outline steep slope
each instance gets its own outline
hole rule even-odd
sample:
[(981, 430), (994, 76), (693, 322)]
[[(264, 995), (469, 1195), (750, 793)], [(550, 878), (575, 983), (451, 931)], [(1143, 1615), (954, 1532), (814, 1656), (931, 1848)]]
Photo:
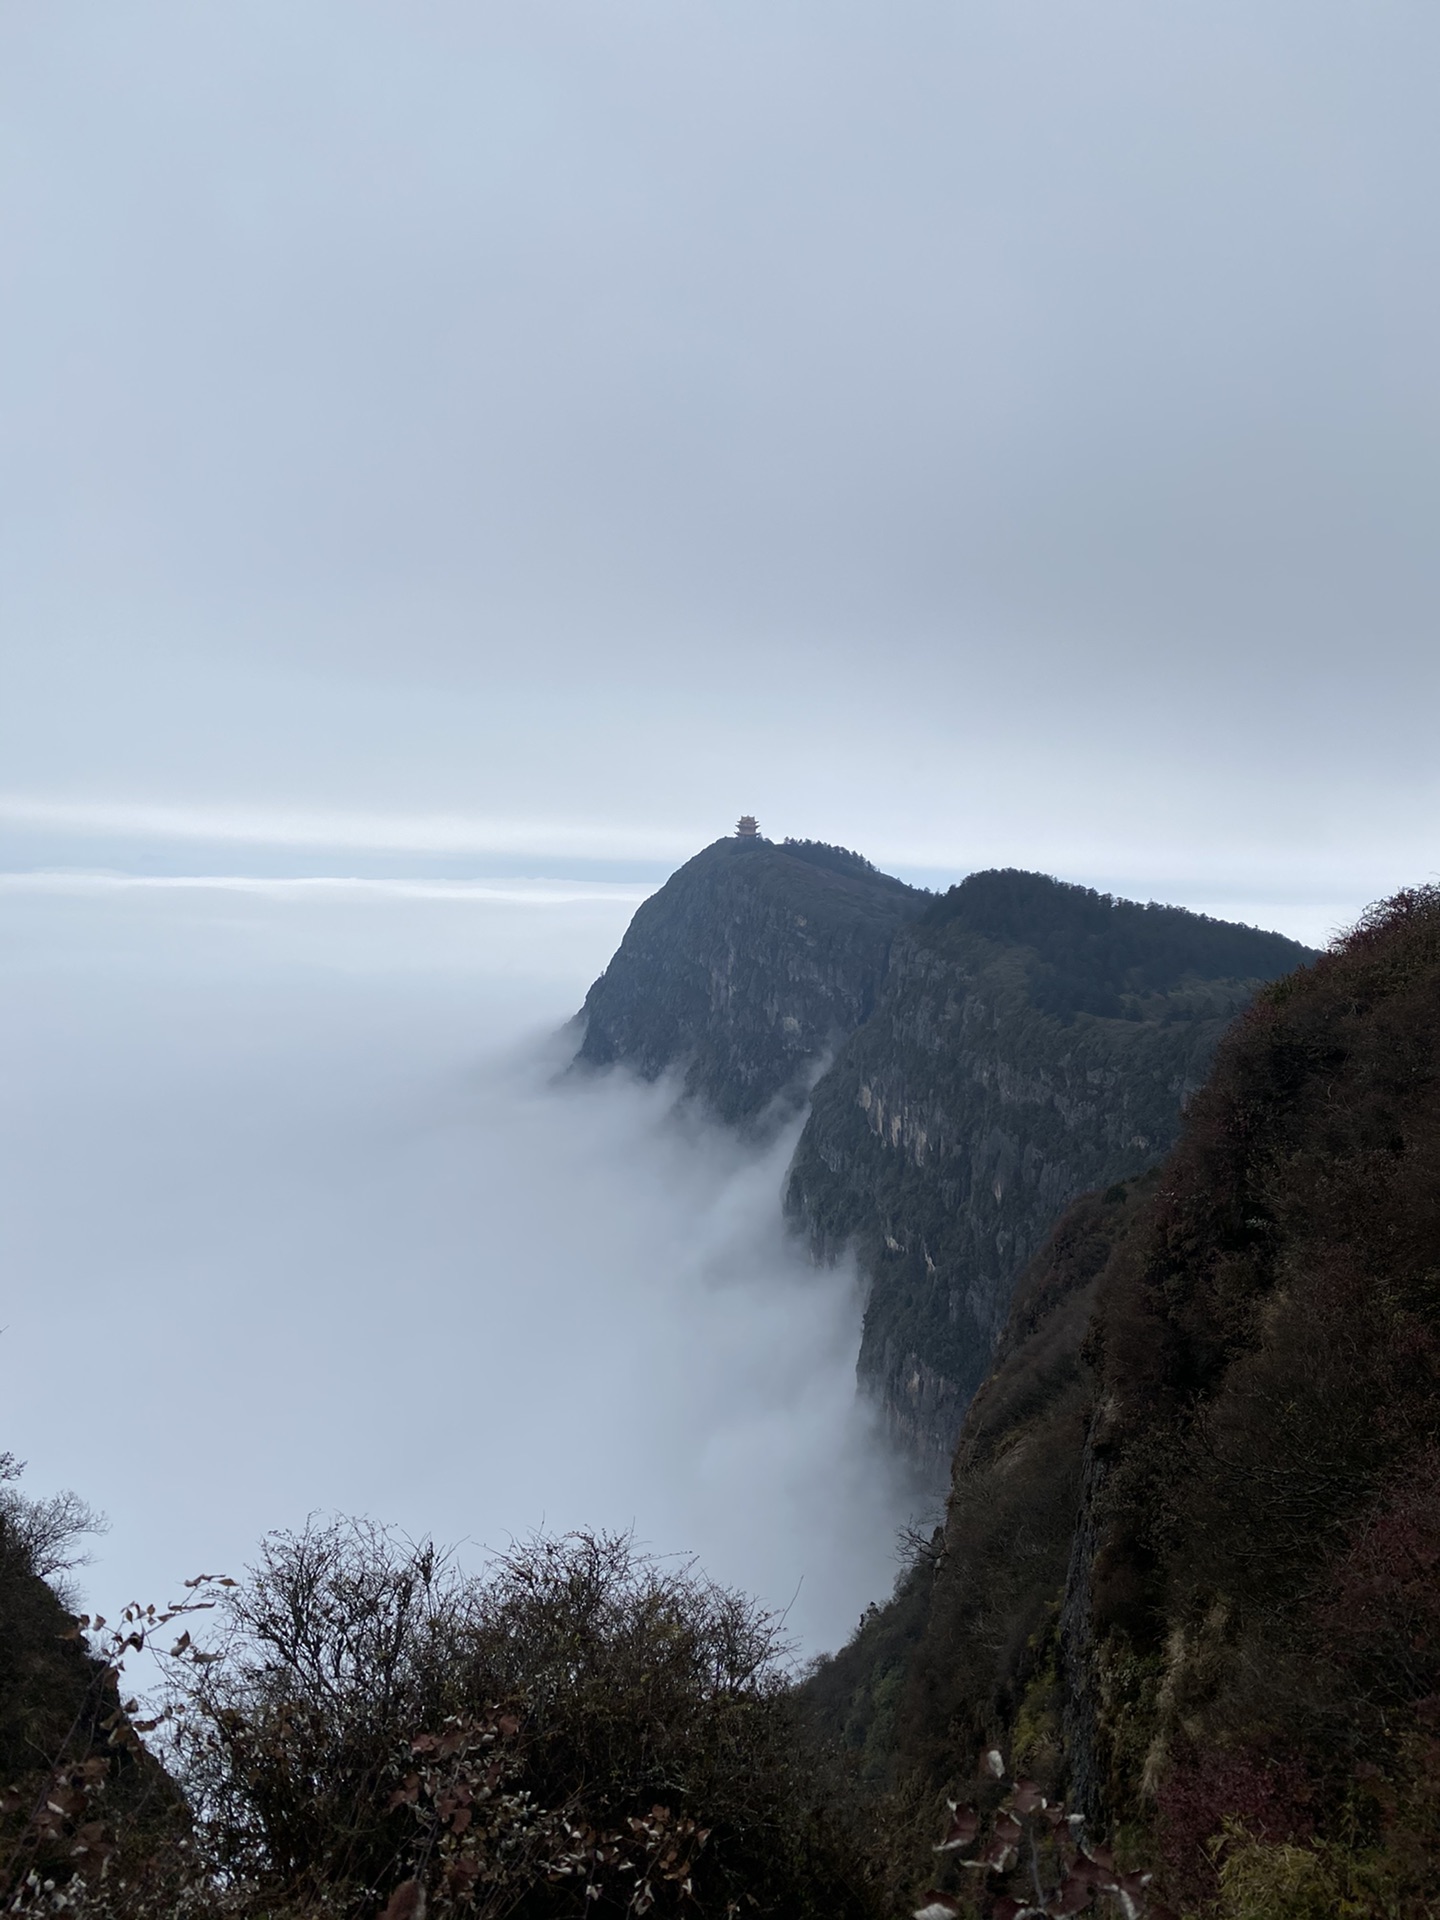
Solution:
[(1358, 1845), (1335, 1873), (1358, 1876), (1378, 1912), (1440, 1897), (1440, 1320), (1440, 888), (1400, 896), (1370, 917), (1340, 952), (1267, 992), (1227, 1046), (1162, 1183), (1142, 1250), (1110, 1273), (1093, 1345), (1099, 1396), (1088, 1442), (1082, 1524), (1069, 1586), (1065, 1640), (1072, 1768), (1086, 1800), (1123, 1818), (1155, 1808), (1176, 1876), (1205, 1885), (1204, 1843), (1230, 1815), (1270, 1842), (1350, 1835)]
[[(1425, 1915), (1440, 1910), (1440, 1036), (1440, 888), (1390, 901), (1332, 955), (1267, 989), (1227, 1037), (1170, 1160), (1144, 1183), (1077, 1202), (1022, 1280), (996, 1365), (965, 1420), (944, 1531), (899, 1595), (810, 1686), (817, 1713), (879, 1765), (969, 1793), (976, 1752), (990, 1747), (1117, 1834), (1131, 1859), (1161, 1869), (1168, 1899), (1190, 1915)], [(958, 1871), (956, 1892), (1003, 1884)]]
[(57, 1755), (83, 1755), (104, 1739), (96, 1733), (101, 1719), (114, 1708), (113, 1688), (107, 1696), (100, 1670), (78, 1641), (64, 1638), (73, 1624), (53, 1590), (33, 1570), (29, 1555), (0, 1516), (0, 1642), (5, 1652), (0, 1664), (0, 1787), (31, 1776), (55, 1763)]
[(648, 1079), (672, 1069), (682, 1072), (684, 1089), (728, 1123), (755, 1124), (778, 1102), (794, 1111), (820, 1063), (870, 1014), (897, 927), (924, 907), (930, 898), (839, 848), (736, 838), (717, 841), (692, 859), (638, 910), (613, 960), (586, 997), (578, 1062), (597, 1068), (621, 1061)]
[(940, 1483), (947, 1471), (965, 1407), (988, 1368), (1015, 1279), (1070, 1199), (1146, 1168), (1174, 1144), (1184, 1104), (1202, 1081), (1220, 1034), (1259, 986), (1310, 957), (1291, 940), (1175, 909), (1119, 901), (1038, 875), (1010, 871), (974, 874), (898, 934), (877, 1008), (813, 1091), (811, 1113), (796, 1153), (785, 1204), (823, 1260), (853, 1245), (871, 1285), (859, 1371), (884, 1408), (893, 1436)]
[[(49, 1880), (63, 1885), (76, 1871), (94, 1867), (110, 1848), (108, 1823), (122, 1817), (142, 1843), (155, 1819), (179, 1804), (173, 1783), (152, 1758), (140, 1751), (117, 1690), (115, 1670), (89, 1652), (61, 1598), (36, 1569), (34, 1547), (20, 1521), (26, 1502), (0, 1502), (0, 1899), (5, 1911), (40, 1911), (41, 1901), (27, 1898), (23, 1887)], [(17, 1469), (10, 1455), (0, 1455), (0, 1483), (14, 1479)]]
[(1056, 1622), (1070, 1558), (1088, 1421), (1093, 1405), (1093, 1374), (1081, 1355), (1100, 1275), (1156, 1185), (1155, 1172), (1074, 1202), (1021, 1279), (992, 1368), (969, 1407), (955, 1458), (945, 1527), (930, 1541), (917, 1541), (914, 1558), (889, 1607), (871, 1609), (852, 1642), (818, 1667), (805, 1692), (825, 1731), (859, 1754), (872, 1781), (917, 1776), (937, 1787), (1028, 1714), (1031, 1733), (1023, 1761), (1032, 1772), (1042, 1761), (1035, 1744), (1046, 1741), (1055, 1779), (1059, 1718), (1053, 1668)]

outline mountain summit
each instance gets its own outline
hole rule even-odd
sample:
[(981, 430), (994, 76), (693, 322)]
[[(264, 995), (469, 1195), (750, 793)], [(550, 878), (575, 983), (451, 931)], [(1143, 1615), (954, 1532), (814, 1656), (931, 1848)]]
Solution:
[(749, 832), (706, 847), (638, 910), (613, 961), (586, 997), (578, 1062), (595, 1067), (622, 1064), (648, 1078), (675, 1071), (685, 1092), (727, 1123), (753, 1128), (810, 1103), (786, 1190), (786, 1212), (822, 1262), (854, 1251), (870, 1288), (859, 1376), (880, 1402), (894, 1437), (937, 1484), (946, 1472), (965, 1407), (988, 1369), (1017, 1276), (1071, 1199), (1151, 1166), (1175, 1143), (1183, 1106), (1202, 1082), (1221, 1032), (1261, 985), (1313, 957), (1295, 941), (1176, 908), (1123, 901), (1040, 874), (1010, 870), (975, 873), (940, 897), (905, 885), (850, 850), (812, 841), (771, 842)]
[(817, 1069), (872, 1012), (896, 930), (926, 907), (930, 896), (874, 869), (858, 854), (808, 841), (777, 844), (745, 831), (715, 842), (679, 869), (637, 912), (613, 960), (585, 999), (579, 1062), (596, 1067), (621, 1062), (650, 1080), (671, 1069), (682, 1072), (684, 1089), (726, 1122), (754, 1127), (775, 1111), (795, 1111)]

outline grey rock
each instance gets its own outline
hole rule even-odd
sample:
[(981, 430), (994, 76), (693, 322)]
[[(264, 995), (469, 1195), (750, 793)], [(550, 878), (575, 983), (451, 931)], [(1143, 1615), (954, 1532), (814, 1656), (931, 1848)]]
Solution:
[(834, 865), (756, 837), (716, 841), (679, 870), (637, 912), (612, 962), (586, 997), (578, 1063), (595, 1069), (619, 1062), (650, 1080), (672, 1069), (681, 1074), (684, 1091), (726, 1122), (755, 1129), (802, 1106), (816, 1072), (871, 1012), (897, 927), (928, 904), (930, 897), (833, 848)]

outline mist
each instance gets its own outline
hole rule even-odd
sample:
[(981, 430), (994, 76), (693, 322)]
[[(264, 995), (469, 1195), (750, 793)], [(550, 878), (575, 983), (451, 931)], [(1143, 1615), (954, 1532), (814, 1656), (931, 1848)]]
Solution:
[(166, 1600), (194, 1572), (239, 1569), (266, 1529), (300, 1525), (310, 1511), (357, 1511), (459, 1545), (467, 1563), (533, 1528), (630, 1527), (655, 1551), (696, 1556), (710, 1574), (788, 1612), (790, 1633), (809, 1652), (837, 1644), (894, 1578), (894, 1539), (909, 1499), (854, 1393), (861, 1304), (852, 1272), (814, 1270), (781, 1228), (778, 1199), (794, 1132), (758, 1151), (674, 1108), (671, 1087), (561, 1077), (575, 1039), (558, 1032), (617, 940), (641, 890), (578, 885), (454, 888), (239, 880), (128, 882), (13, 879), (0, 898), (8, 938), (3, 987), (3, 1260), (11, 1281), (6, 1319), (7, 1444), (27, 1460), (30, 1491), (72, 1485), (113, 1521), (80, 1584), (104, 1612), (132, 1598)]

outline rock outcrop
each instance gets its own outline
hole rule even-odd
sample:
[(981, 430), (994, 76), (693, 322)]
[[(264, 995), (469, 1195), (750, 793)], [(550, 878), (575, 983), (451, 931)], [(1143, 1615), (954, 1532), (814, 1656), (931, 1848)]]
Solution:
[(716, 841), (681, 868), (637, 912), (614, 958), (585, 999), (578, 1063), (596, 1068), (620, 1062), (649, 1080), (676, 1069), (686, 1091), (727, 1123), (756, 1128), (777, 1111), (790, 1114), (802, 1103), (818, 1070), (872, 1011), (897, 928), (931, 898), (840, 849), (743, 837)]

